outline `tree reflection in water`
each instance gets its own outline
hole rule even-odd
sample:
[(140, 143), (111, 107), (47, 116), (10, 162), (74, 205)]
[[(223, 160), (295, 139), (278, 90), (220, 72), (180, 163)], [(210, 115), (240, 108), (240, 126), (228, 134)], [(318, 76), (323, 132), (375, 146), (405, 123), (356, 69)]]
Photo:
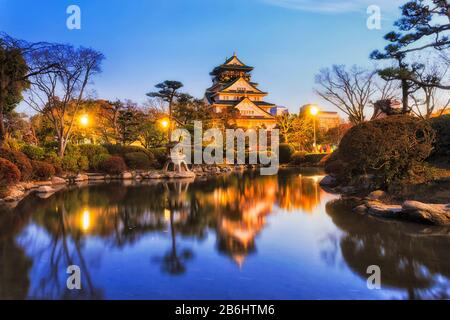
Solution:
[[(424, 226), (417, 224), (381, 219), (368, 216), (355, 216), (348, 205), (341, 201), (332, 201), (327, 204), (326, 210), (336, 226), (345, 233), (338, 241), (343, 258), (349, 267), (364, 279), (368, 277), (366, 270), (369, 265), (378, 265), (381, 270), (381, 286), (406, 290), (408, 299), (450, 299), (448, 281), (450, 276), (450, 241), (448, 228)], [(447, 281), (440, 281), (441, 277), (446, 277)]]
[[(193, 258), (193, 253), (191, 249), (183, 249), (179, 252), (177, 248), (176, 236), (177, 224), (186, 222), (186, 217), (188, 217), (191, 209), (190, 202), (187, 198), (186, 195), (189, 185), (193, 182), (193, 179), (176, 181), (170, 183), (166, 182), (163, 183), (165, 193), (168, 197), (165, 197), (167, 209), (165, 209), (165, 213), (169, 218), (169, 224), (172, 248), (160, 259), (156, 258), (155, 261), (162, 263), (162, 270), (172, 275), (178, 275), (183, 274), (186, 270), (185, 263), (189, 260)], [(180, 218), (175, 221), (175, 215)]]
[[(320, 172), (299, 172), (281, 171), (278, 176), (261, 176), (257, 173), (248, 172), (205, 180), (167, 181), (163, 183), (150, 181), (128, 185), (117, 183), (73, 189), (59, 193), (48, 199), (32, 197), (25, 200), (14, 210), (0, 213), (0, 298), (104, 298), (107, 287), (97, 287), (97, 276), (92, 269), (102, 265), (102, 253), (115, 250), (124, 255), (121, 261), (127, 269), (127, 250), (139, 244), (152, 235), (163, 241), (163, 246), (149, 247), (148, 256), (150, 270), (154, 264), (165, 274), (181, 276), (189, 271), (189, 265), (195, 263), (193, 245), (186, 247), (188, 240), (202, 242), (212, 234), (216, 242), (216, 250), (242, 267), (248, 256), (257, 252), (257, 237), (266, 228), (268, 216), (278, 212), (312, 214), (317, 212), (325, 193), (318, 185)], [(407, 290), (411, 298), (445, 296), (445, 286), (439, 292), (438, 274), (449, 279), (448, 239), (411, 236), (393, 224), (357, 217), (334, 205), (328, 205), (327, 212), (334, 224), (346, 234), (341, 238), (333, 233), (335, 247), (324, 254), (330, 263), (340, 248), (346, 264), (365, 279), (367, 263), (378, 264), (383, 269), (383, 285)], [(66, 267), (71, 264), (79, 265), (83, 275), (82, 291), (67, 291), (66, 286)]]

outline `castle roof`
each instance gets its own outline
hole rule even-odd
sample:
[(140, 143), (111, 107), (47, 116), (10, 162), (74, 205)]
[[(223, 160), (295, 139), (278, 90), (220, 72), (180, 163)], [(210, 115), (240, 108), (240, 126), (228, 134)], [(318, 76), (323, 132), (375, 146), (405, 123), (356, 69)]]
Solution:
[(242, 61), (240, 61), (238, 57), (234, 54), (232, 57), (227, 59), (223, 64), (216, 67), (214, 69), (210, 74), (211, 75), (217, 75), (223, 71), (230, 70), (242, 71), (249, 72), (253, 70), (254, 68), (250, 66), (245, 65)]

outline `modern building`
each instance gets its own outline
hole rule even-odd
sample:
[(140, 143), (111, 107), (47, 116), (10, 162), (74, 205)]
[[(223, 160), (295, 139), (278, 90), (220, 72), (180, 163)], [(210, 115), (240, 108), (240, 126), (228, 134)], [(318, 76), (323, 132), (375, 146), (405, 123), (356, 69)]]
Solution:
[(271, 112), (276, 105), (263, 100), (269, 94), (258, 88), (258, 84), (251, 81), (251, 72), (254, 68), (246, 65), (238, 59), (235, 53), (231, 58), (227, 59), (223, 64), (216, 67), (210, 74), (213, 78), (213, 85), (206, 90), (205, 97), (207, 104), (213, 108), (215, 112), (231, 112), (234, 108), (238, 111), (234, 118), (238, 127), (248, 129), (265, 128), (269, 130), (273, 129), (276, 125), (276, 118)]
[[(342, 123), (339, 115), (337, 112), (329, 111), (325, 111), (319, 110), (318, 114), (316, 116), (317, 126), (320, 130), (327, 131), (334, 128), (338, 127)], [(300, 109), (300, 114), (308, 114), (308, 112), (312, 105), (308, 104), (303, 106)]]
[(285, 114), (289, 114), (289, 112), (287, 108), (282, 106), (277, 106), (272, 108), (270, 113), (275, 116), (281, 116)]

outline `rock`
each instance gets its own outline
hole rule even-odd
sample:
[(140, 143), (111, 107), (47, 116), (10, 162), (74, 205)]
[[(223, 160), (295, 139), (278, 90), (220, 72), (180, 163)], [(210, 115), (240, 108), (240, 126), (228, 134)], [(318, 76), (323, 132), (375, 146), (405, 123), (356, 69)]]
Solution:
[(88, 177), (89, 181), (102, 181), (106, 179), (106, 176), (101, 174), (98, 174), (94, 175), (89, 175)]
[(436, 225), (450, 225), (450, 204), (429, 204), (423, 203), (416, 201), (405, 201), (402, 205), (402, 211), (406, 218), (416, 221), (430, 223)]
[(51, 179), (52, 185), (61, 185), (66, 184), (66, 180), (62, 178), (56, 176)]
[(87, 181), (89, 179), (88, 175), (84, 174), (79, 174), (75, 177), (74, 181), (76, 182), (80, 182)]
[(357, 207), (353, 208), (353, 212), (357, 213), (358, 214), (362, 215), (366, 214), (368, 209), (366, 205), (362, 204), (363, 205), (355, 206)]
[(196, 176), (196, 174), (192, 172), (188, 171), (190, 172), (183, 172), (175, 173), (173, 177), (174, 178), (192, 178)]
[(166, 172), (164, 176), (164, 178), (168, 178), (170, 179), (175, 177), (175, 172)]
[(52, 185), (52, 181), (48, 180), (50, 181), (36, 181), (34, 182), (35, 186), (35, 187), (46, 186)]
[(330, 187), (332, 188), (337, 186), (337, 182), (335, 178), (331, 176), (327, 175), (321, 180), (319, 184), (322, 186), (326, 187)]
[(17, 185), (13, 186), (8, 187), (7, 195), (5, 196), (3, 200), (6, 202), (13, 202), (21, 200), (24, 197), (25, 193), (22, 187)]
[(122, 176), (121, 176), (123, 180), (129, 180), (133, 179), (133, 176), (131, 172), (126, 172), (122, 173)]
[(356, 192), (356, 188), (352, 186), (345, 186), (340, 188), (340, 192), (344, 193), (345, 194), (349, 194), (354, 193)]
[(379, 200), (385, 198), (387, 196), (386, 192), (385, 192), (381, 190), (378, 190), (371, 192), (367, 197), (368, 200)]
[(161, 179), (165, 177), (161, 174), (156, 172), (153, 172), (149, 174), (148, 178), (151, 179)]
[(48, 186), (40, 186), (37, 190), (36, 192), (40, 194), (50, 193), (54, 193), (55, 191), (52, 187)]
[(37, 188), (36, 184), (32, 182), (23, 182), (22, 181), (21, 186), (24, 189), (22, 190), (28, 191), (32, 189)]
[(137, 181), (139, 181), (143, 180), (143, 176), (139, 174), (138, 173), (135, 177), (136, 182)]
[(377, 201), (367, 201), (366, 204), (368, 208), (368, 212), (369, 214), (381, 217), (385, 217), (390, 218), (399, 217), (401, 212), (402, 212), (402, 206), (398, 205), (393, 205), (385, 204), (381, 202)]

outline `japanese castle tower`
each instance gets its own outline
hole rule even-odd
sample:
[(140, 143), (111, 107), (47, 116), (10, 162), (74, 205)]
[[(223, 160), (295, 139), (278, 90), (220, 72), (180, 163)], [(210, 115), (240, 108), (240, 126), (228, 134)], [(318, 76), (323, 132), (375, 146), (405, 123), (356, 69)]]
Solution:
[(207, 104), (213, 108), (215, 112), (229, 112), (231, 107), (236, 108), (238, 112), (235, 117), (237, 126), (244, 129), (251, 129), (264, 128), (270, 130), (274, 128), (276, 124), (275, 116), (271, 115), (271, 111), (276, 105), (263, 100), (269, 94), (257, 88), (258, 84), (251, 81), (251, 72), (253, 68), (242, 63), (235, 54), (231, 58), (227, 59), (223, 64), (215, 68), (210, 74), (213, 78), (213, 85), (206, 90), (205, 97)]

